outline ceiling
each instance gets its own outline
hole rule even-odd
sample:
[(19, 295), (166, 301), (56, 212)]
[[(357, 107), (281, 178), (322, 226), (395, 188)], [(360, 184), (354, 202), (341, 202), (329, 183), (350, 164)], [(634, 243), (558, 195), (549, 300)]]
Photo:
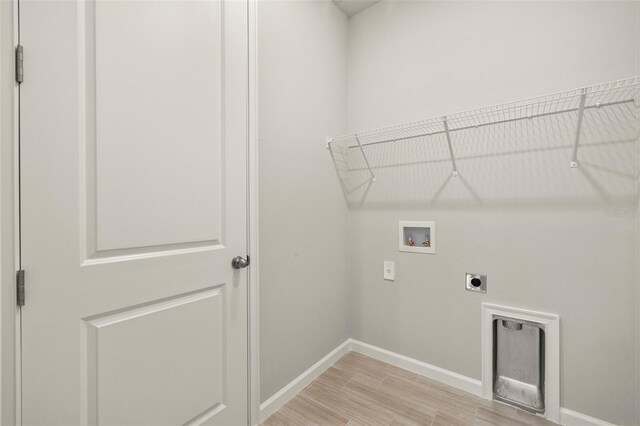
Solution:
[(336, 5), (340, 9), (344, 12), (347, 17), (351, 17), (376, 3), (381, 0), (332, 0)]

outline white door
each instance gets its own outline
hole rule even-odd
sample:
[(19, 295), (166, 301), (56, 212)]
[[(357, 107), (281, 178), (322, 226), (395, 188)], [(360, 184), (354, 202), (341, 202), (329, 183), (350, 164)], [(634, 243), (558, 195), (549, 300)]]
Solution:
[(26, 277), (26, 303), (22, 310), (22, 417), (24, 425), (126, 425), (247, 424), (247, 271), (232, 269), (232, 257), (247, 254), (247, 1), (43, 1), (21, 0), (19, 17), (26, 72), (20, 91), (21, 258)]

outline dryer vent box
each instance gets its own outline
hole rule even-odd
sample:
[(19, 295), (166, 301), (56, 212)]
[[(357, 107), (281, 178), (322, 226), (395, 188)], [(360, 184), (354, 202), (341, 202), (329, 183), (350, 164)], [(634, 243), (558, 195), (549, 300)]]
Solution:
[(545, 413), (545, 332), (541, 324), (507, 317), (494, 317), (493, 326), (494, 353), (493, 366), (493, 395), (496, 399), (534, 413)]

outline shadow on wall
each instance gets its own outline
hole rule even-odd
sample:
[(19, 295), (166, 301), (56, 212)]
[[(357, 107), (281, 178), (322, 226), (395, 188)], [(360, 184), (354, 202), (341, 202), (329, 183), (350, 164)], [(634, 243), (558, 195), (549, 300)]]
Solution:
[[(539, 208), (570, 209), (609, 206), (635, 206), (637, 195), (637, 146), (639, 133), (638, 118), (638, 85), (623, 92), (596, 92), (586, 104), (580, 134), (578, 153), (579, 168), (570, 168), (579, 115), (580, 93), (558, 98), (553, 95), (532, 100), (525, 104), (517, 103), (452, 115), (447, 118), (454, 155), (459, 175), (452, 176), (452, 164), (442, 118), (434, 119), (376, 131), (358, 133), (358, 139), (363, 146), (361, 151), (354, 134), (334, 139), (329, 149), (348, 204), (352, 209), (370, 209), (394, 207), (415, 207), (471, 209), (484, 208)], [(371, 166), (371, 173), (362, 152)]]

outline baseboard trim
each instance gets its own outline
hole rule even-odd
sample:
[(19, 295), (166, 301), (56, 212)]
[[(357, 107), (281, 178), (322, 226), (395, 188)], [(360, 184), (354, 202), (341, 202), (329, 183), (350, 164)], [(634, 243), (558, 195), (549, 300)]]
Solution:
[[(260, 423), (265, 420), (294, 397), (344, 355), (351, 351), (357, 352), (370, 357), (462, 390), (482, 398), (483, 390), (481, 381), (390, 351), (353, 339), (348, 339), (266, 401), (260, 405)], [(561, 407), (560, 412), (560, 424), (567, 426), (615, 426), (608, 422)]]
[(614, 424), (592, 417), (574, 411), (566, 408), (560, 408), (560, 424), (567, 426), (614, 426)]
[(348, 339), (300, 375), (271, 397), (260, 405), (260, 422), (262, 422), (278, 410), (310, 384), (344, 355), (350, 351), (350, 339)]
[(420, 361), (400, 354), (396, 353), (362, 342), (350, 338), (351, 342), (351, 350), (417, 374), (443, 383), (473, 394), (480, 397), (482, 396), (482, 385), (481, 381)]

